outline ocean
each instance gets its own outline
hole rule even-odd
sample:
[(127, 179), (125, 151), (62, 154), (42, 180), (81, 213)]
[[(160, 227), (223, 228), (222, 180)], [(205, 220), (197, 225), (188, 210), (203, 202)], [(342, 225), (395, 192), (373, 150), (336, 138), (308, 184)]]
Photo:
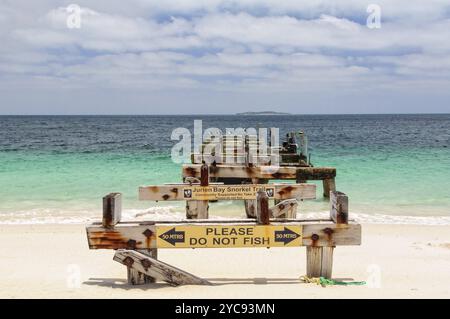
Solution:
[[(203, 128), (278, 127), (282, 135), (291, 130), (303, 130), (308, 137), (312, 163), (316, 166), (333, 166), (337, 168), (336, 188), (349, 196), (350, 216), (364, 222), (436, 224), (450, 224), (450, 114), (405, 115), (304, 115), (252, 116), (218, 115), (160, 116), (0, 116), (0, 224), (27, 223), (83, 223), (101, 218), (102, 197), (109, 192), (122, 192), (124, 197), (124, 218), (182, 218), (184, 214), (184, 202), (158, 203), (137, 201), (138, 186), (181, 181), (181, 165), (172, 162), (170, 155), (172, 146), (177, 142), (170, 139), (174, 128), (185, 127), (193, 133), (194, 120), (203, 120)], [(299, 216), (327, 216), (328, 202), (321, 197), (321, 183), (318, 183), (317, 200), (303, 201), (299, 207)], [(212, 217), (240, 217), (244, 215), (243, 203), (237, 202), (220, 202), (211, 204), (210, 213)]]

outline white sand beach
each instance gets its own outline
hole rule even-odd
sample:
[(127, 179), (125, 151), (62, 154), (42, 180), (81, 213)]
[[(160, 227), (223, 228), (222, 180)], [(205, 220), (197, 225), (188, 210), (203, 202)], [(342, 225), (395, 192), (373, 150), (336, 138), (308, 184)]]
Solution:
[(88, 250), (84, 225), (0, 225), (0, 238), (2, 245), (0, 252), (0, 298), (450, 298), (450, 226), (384, 225), (363, 224), (363, 244), (359, 246), (337, 247), (334, 256), (333, 277), (368, 281), (366, 286), (329, 286), (325, 288), (312, 284), (304, 284), (299, 281), (299, 276), (304, 275), (306, 270), (305, 248), (208, 249), (159, 250), (160, 259), (211, 281), (214, 286), (190, 286), (172, 287), (163, 282), (139, 286), (129, 286), (126, 282), (126, 268), (112, 260), (113, 250)]

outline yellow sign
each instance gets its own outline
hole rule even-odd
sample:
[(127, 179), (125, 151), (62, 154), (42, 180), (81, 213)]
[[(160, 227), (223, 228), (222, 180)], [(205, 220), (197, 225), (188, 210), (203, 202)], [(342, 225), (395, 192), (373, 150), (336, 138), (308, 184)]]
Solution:
[(256, 199), (257, 193), (260, 189), (264, 189), (266, 191), (268, 198), (274, 198), (275, 193), (275, 189), (273, 186), (259, 185), (213, 185), (209, 186), (199, 186), (185, 187), (183, 193), (184, 199), (189, 200), (235, 200)]
[(302, 245), (302, 225), (296, 225), (233, 225), (189, 225), (179, 226), (174, 225), (170, 226), (156, 226), (157, 248), (225, 248), (248, 247), (290, 247)]

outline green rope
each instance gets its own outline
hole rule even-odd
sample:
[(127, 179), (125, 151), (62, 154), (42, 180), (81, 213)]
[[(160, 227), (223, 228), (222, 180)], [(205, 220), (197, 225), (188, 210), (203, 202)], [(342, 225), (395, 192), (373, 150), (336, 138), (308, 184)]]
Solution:
[(356, 281), (350, 282), (331, 280), (333, 279), (328, 279), (324, 277), (317, 278), (313, 278), (305, 276), (300, 276), (300, 280), (306, 283), (315, 283), (324, 287), (326, 286), (337, 285), (345, 286), (354, 285), (364, 285), (367, 283), (364, 281)]
[(364, 285), (367, 283), (364, 281), (351, 281), (347, 282), (343, 281), (337, 281), (330, 279), (328, 279), (324, 277), (320, 277), (320, 283), (322, 286), (333, 285), (340, 285), (344, 286), (355, 285)]

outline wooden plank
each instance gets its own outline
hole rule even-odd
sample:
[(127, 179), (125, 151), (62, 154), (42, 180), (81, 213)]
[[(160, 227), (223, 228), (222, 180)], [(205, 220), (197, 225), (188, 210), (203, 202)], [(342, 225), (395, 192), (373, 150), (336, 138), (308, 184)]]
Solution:
[(155, 259), (133, 250), (117, 250), (114, 256), (113, 260), (125, 265), (129, 268), (131, 268), (140, 273), (166, 282), (174, 286), (183, 285), (210, 285), (210, 282), (173, 266)]
[(330, 216), (331, 220), (338, 224), (347, 224), (348, 222), (348, 196), (341, 192), (332, 191), (331, 193), (330, 191)]
[(272, 217), (277, 218), (295, 218), (296, 216), (297, 211), (298, 203), (296, 199), (289, 199), (281, 201), (274, 206), (270, 208), (271, 214)]
[(121, 218), (122, 206), (122, 193), (111, 193), (103, 197), (103, 215), (102, 222), (104, 227), (113, 227), (120, 222)]
[[(275, 179), (300, 180), (317, 180), (330, 179), (336, 177), (336, 169), (329, 167), (307, 167), (285, 166), (257, 166), (251, 167), (227, 165), (221, 165), (219, 164), (210, 168), (210, 176), (215, 177), (253, 178)], [(196, 164), (184, 164), (183, 166), (182, 173), (183, 177), (200, 177), (200, 165)]]
[[(189, 200), (196, 200), (195, 196), (193, 196), (193, 191), (196, 190), (200, 191), (207, 190), (209, 195), (218, 197), (216, 198), (210, 198), (210, 200), (233, 200), (238, 199), (237, 191), (233, 191), (232, 187), (236, 190), (240, 188), (247, 193), (251, 192), (250, 197), (254, 196), (254, 198), (245, 198), (248, 199), (256, 199), (256, 193), (259, 188), (274, 188), (274, 195), (269, 197), (282, 200), (294, 198), (299, 200), (306, 199), (316, 199), (316, 184), (277, 184), (261, 184), (221, 185), (210, 185), (208, 189), (199, 187), (199, 185), (191, 185), (187, 184), (181, 185), (175, 185), (143, 186), (139, 188), (139, 200), (168, 201)], [(251, 188), (247, 191), (245, 188)], [(211, 189), (215, 189), (214, 193)], [(247, 197), (250, 195), (244, 195)]]
[[(240, 226), (256, 225), (254, 220), (229, 221), (213, 220), (199, 220), (197, 221), (191, 220), (177, 222), (160, 222), (147, 225), (143, 223), (119, 223), (112, 229), (103, 227), (99, 224), (95, 225), (91, 225), (86, 228), (89, 246), (90, 249), (144, 249), (159, 248), (157, 245), (157, 237), (158, 229), (182, 226), (222, 227), (227, 225)], [(361, 245), (361, 225), (352, 222), (348, 224), (336, 224), (330, 221), (305, 222), (293, 220), (271, 219), (271, 226), (258, 226), (260, 227), (281, 226), (285, 227), (296, 226), (302, 226), (302, 232), (301, 245), (320, 247), (324, 246), (329, 247), (341, 245)]]

